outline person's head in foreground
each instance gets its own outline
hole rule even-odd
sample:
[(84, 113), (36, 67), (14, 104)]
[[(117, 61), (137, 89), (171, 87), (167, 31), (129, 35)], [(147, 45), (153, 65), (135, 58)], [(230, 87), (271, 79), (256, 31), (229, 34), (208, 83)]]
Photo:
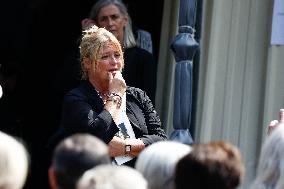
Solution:
[(244, 173), (244, 166), (239, 149), (234, 145), (230, 143), (223, 141), (214, 142), (203, 144), (196, 144), (192, 146), (192, 151), (177, 162), (175, 177), (175, 183), (176, 189), (187, 189), (189, 186), (196, 189), (212, 188), (225, 189), (234, 189), (238, 187), (242, 180)]
[(147, 182), (141, 174), (136, 170), (130, 167), (126, 166), (104, 165), (100, 165), (90, 170), (86, 171), (80, 179), (77, 184), (77, 188), (75, 189), (147, 189)]
[(80, 177), (85, 171), (94, 167), (101, 164), (110, 164), (111, 162), (110, 158), (108, 154), (108, 149), (106, 144), (96, 137), (89, 134), (75, 134), (68, 137), (59, 143), (56, 147), (53, 156), (52, 163), (49, 169), (49, 180), (51, 188), (54, 189), (60, 188), (61, 189), (74, 189), (77, 181)]
[(252, 189), (280, 189), (284, 188), (284, 132), (284, 127), (278, 126), (271, 133), (265, 140), (264, 145), (263, 143), (262, 147), (258, 164), (257, 173), (256, 177), (252, 184)]
[(173, 141), (160, 141), (149, 146), (142, 151), (139, 155), (135, 165), (135, 168), (140, 172), (141, 172), (146, 179), (147, 180), (149, 189), (173, 189), (174, 187), (173, 179), (175, 170), (175, 167), (178, 160), (187, 154), (191, 151), (191, 147), (188, 145)]
[(24, 145), (17, 140), (17, 139), (11, 136), (0, 131), (0, 188), (3, 189), (19, 189), (23, 188), (24, 184), (25, 184), (28, 172), (29, 166), (29, 156), (27, 151)]

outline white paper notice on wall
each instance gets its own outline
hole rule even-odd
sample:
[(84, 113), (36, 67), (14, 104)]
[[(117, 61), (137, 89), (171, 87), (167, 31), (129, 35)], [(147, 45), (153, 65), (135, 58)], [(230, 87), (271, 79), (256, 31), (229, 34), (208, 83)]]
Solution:
[(271, 44), (274, 45), (284, 45), (284, 0), (274, 0), (273, 16), (272, 25), (271, 40)]

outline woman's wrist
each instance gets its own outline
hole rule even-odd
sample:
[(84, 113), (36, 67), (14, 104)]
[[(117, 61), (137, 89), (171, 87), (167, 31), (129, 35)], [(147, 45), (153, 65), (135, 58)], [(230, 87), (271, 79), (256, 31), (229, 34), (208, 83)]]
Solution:
[(126, 155), (130, 155), (132, 149), (132, 145), (128, 143), (128, 140), (127, 139), (123, 140), (125, 141), (124, 146), (124, 154)]
[(125, 143), (125, 148), (130, 148), (126, 146), (126, 145), (130, 145), (131, 147), (130, 152), (128, 152), (128, 155), (135, 157), (139, 155), (139, 154), (145, 147), (145, 145), (142, 140), (138, 139), (128, 139), (124, 140), (126, 141)]
[(106, 102), (104, 106), (104, 109), (108, 111), (111, 115), (115, 123), (118, 124), (118, 122), (120, 117), (121, 109), (119, 104), (118, 106), (118, 102), (114, 100), (106, 100)]
[(121, 106), (122, 102), (122, 96), (120, 94), (113, 92), (111, 94), (110, 92), (107, 96), (106, 102), (109, 102), (110, 101), (116, 104), (118, 108)]

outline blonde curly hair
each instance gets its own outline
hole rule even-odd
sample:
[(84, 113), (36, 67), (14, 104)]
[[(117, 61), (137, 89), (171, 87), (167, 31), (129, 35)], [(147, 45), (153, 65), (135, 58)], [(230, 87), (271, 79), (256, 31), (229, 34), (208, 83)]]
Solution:
[(120, 44), (116, 37), (110, 32), (104, 28), (100, 28), (95, 25), (92, 26), (92, 27), (88, 29), (83, 31), (81, 42), (79, 47), (80, 51), (81, 71), (81, 79), (84, 80), (88, 79), (88, 74), (83, 63), (83, 60), (87, 58), (88, 59), (93, 63), (97, 64), (98, 58), (98, 54), (100, 50), (104, 45), (105, 44), (110, 42), (119, 52), (121, 59), (122, 64), (122, 68), (124, 67), (124, 63), (123, 52)]

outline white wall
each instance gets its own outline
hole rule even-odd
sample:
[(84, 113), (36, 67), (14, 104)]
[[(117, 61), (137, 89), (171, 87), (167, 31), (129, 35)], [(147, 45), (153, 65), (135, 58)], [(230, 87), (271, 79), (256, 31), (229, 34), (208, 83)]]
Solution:
[[(242, 188), (247, 188), (254, 176), (260, 149), (266, 132), (266, 128), (270, 120), (277, 119), (279, 109), (284, 107), (284, 46), (271, 46), (270, 41), (273, 1), (269, 0), (203, 0), (203, 15), (201, 41), (201, 54), (198, 84), (198, 97), (196, 117), (196, 142), (204, 142), (222, 139), (227, 140), (240, 147), (246, 166), (246, 177)], [(162, 28), (158, 72), (157, 91), (156, 95), (157, 109), (169, 134), (172, 127), (173, 79), (174, 61), (168, 45), (176, 34), (179, 1), (164, 0), (164, 14)]]

